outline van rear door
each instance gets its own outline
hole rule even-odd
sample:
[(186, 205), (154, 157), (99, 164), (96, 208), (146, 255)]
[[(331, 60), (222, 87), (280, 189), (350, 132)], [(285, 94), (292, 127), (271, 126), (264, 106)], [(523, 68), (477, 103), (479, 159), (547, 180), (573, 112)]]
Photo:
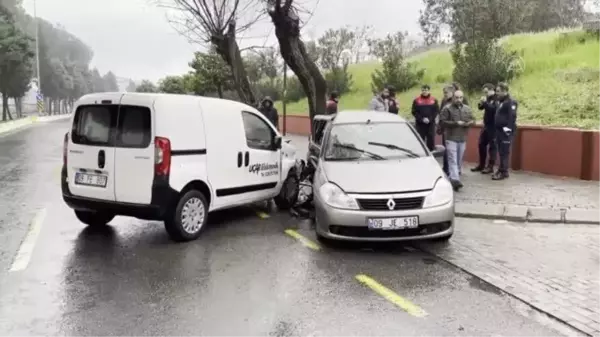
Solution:
[(115, 156), (115, 193), (117, 202), (140, 204), (147, 205), (151, 203), (152, 193), (152, 187), (155, 171), (155, 151), (153, 137), (153, 122), (152, 115), (154, 96), (144, 95), (131, 95), (126, 94), (122, 97), (118, 117)]
[(115, 159), (114, 137), (117, 123), (119, 102), (123, 94), (107, 94), (107, 97), (100, 102), (96, 101), (90, 102), (84, 102), (76, 108), (68, 146), (67, 163), (67, 174), (69, 181), (69, 189), (73, 195), (100, 200), (115, 201), (114, 167)]

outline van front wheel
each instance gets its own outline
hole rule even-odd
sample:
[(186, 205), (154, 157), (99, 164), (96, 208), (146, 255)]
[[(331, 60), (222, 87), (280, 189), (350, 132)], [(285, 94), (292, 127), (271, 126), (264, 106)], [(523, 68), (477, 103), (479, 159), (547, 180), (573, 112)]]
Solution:
[(165, 221), (165, 228), (171, 239), (178, 242), (182, 242), (194, 240), (199, 237), (207, 222), (208, 214), (208, 204), (205, 197), (201, 192), (194, 190), (190, 190), (181, 197), (174, 211), (169, 215)]
[(295, 173), (290, 173), (286, 179), (283, 183), (279, 194), (274, 198), (275, 203), (280, 210), (286, 210), (292, 208), (298, 200), (299, 190), (299, 180)]
[(75, 214), (79, 221), (91, 227), (99, 227), (104, 226), (114, 219), (115, 215), (110, 213), (99, 211), (91, 211), (75, 210)]

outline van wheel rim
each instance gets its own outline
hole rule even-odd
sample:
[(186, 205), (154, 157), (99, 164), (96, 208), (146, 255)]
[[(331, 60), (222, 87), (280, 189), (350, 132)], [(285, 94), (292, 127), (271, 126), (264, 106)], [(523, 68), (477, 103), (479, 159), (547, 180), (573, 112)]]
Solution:
[(203, 202), (198, 198), (190, 198), (184, 205), (182, 210), (181, 217), (181, 223), (183, 228), (187, 233), (191, 234), (195, 234), (201, 229), (204, 222), (205, 216), (205, 208)]

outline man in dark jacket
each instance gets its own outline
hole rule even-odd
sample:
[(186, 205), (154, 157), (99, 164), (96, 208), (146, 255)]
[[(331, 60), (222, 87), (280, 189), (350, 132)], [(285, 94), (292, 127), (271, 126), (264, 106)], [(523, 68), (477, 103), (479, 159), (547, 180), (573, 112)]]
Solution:
[(332, 114), (336, 114), (338, 111), (339, 95), (336, 91), (332, 91), (334, 92), (331, 92), (328, 100), (326, 103), (326, 112), (328, 115)]
[(484, 95), (478, 104), (478, 110), (484, 110), (483, 125), (479, 138), (478, 151), (479, 149), (479, 165), (470, 170), (474, 172), (480, 172), (483, 174), (493, 173), (494, 166), (497, 153), (495, 139), (495, 126), (494, 128), (497, 105), (497, 99), (495, 93), (495, 87), (491, 84), (485, 84), (483, 87), (483, 91)]
[(512, 99), (509, 93), (509, 86), (505, 83), (499, 83), (496, 88), (496, 93), (498, 97), (498, 104), (495, 116), (495, 137), (500, 159), (498, 170), (492, 177), (493, 180), (502, 180), (510, 177), (508, 172), (509, 166), (510, 150), (513, 137), (516, 132), (516, 124), (518, 104), (516, 100)]
[(262, 101), (259, 110), (278, 130), (278, 124), (279, 118), (278, 113), (276, 109), (273, 105), (273, 100), (268, 96), (266, 96)]
[[(441, 103), (440, 110), (441, 111), (448, 105), (452, 104), (455, 90), (452, 85), (447, 85), (443, 90), (443, 99)], [(448, 177), (449, 175), (448, 154), (445, 150), (443, 160), (443, 170)], [(445, 147), (445, 136), (442, 123), (438, 122), (437, 129), (437, 134), (440, 134), (442, 137), (442, 143)]]
[(435, 122), (440, 110), (438, 101), (430, 95), (430, 85), (423, 85), (421, 95), (414, 100), (412, 106), (412, 113), (415, 119), (415, 124), (417, 131), (421, 137), (426, 143), (430, 151), (434, 149), (435, 141)]
[(396, 98), (396, 91), (395, 87), (391, 85), (387, 87), (389, 91), (388, 112), (398, 115), (399, 111), (399, 107), (398, 102)]

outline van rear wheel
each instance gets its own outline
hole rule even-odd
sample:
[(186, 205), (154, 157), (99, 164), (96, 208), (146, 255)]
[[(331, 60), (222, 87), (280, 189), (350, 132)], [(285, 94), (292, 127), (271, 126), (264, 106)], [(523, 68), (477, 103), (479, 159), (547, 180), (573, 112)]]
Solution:
[(99, 227), (104, 226), (114, 219), (115, 215), (107, 212), (99, 211), (91, 211), (75, 210), (75, 214), (79, 221), (91, 227)]
[(290, 173), (286, 179), (283, 183), (279, 194), (274, 199), (275, 203), (280, 210), (286, 210), (291, 208), (297, 203), (300, 188), (299, 184), (299, 180), (295, 173)]
[(208, 214), (208, 204), (204, 195), (200, 192), (196, 190), (190, 190), (183, 195), (178, 202), (176, 207), (173, 212), (169, 215), (165, 221), (165, 228), (171, 239), (178, 242), (182, 242), (194, 240), (199, 237), (207, 222)]

